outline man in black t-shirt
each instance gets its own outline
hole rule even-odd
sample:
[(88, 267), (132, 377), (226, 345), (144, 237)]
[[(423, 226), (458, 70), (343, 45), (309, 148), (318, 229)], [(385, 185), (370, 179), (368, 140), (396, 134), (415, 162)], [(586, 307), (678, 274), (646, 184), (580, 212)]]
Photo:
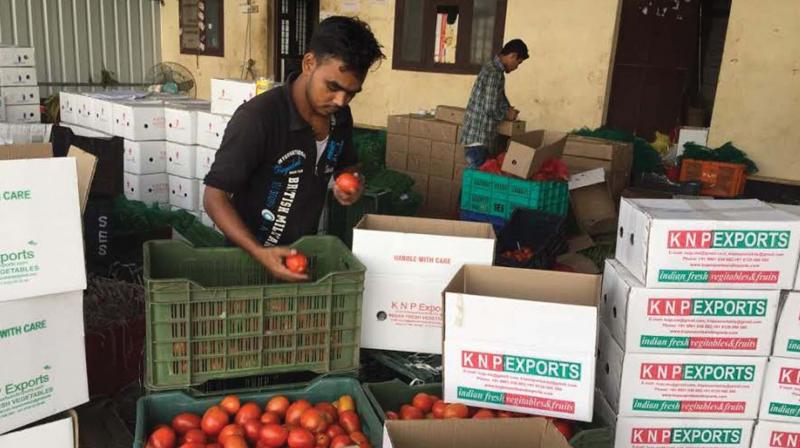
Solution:
[[(284, 257), (294, 253), (284, 246), (316, 231), (332, 175), (341, 171), (354, 171), (357, 158), (352, 142), (352, 118), (348, 104), (361, 89), (369, 69), (377, 61), (384, 58), (381, 48), (367, 24), (353, 18), (335, 16), (322, 21), (312, 36), (308, 52), (303, 56), (301, 73), (290, 76), (286, 84), (259, 95), (240, 107), (229, 122), (215, 160), (205, 180), (204, 206), (206, 211), (230, 242), (245, 250), (278, 278), (294, 281), (305, 280), (306, 276), (290, 272), (283, 264)], [(333, 185), (333, 195), (341, 205), (351, 205), (360, 198), (364, 187), (350, 194)]]

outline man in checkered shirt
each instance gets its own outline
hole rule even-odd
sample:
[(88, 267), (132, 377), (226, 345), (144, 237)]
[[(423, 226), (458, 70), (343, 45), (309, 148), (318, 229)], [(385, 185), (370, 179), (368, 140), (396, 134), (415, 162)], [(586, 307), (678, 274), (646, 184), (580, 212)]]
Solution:
[(497, 137), (497, 125), (504, 120), (515, 120), (520, 112), (511, 106), (505, 94), (505, 73), (510, 73), (518, 68), (521, 63), (529, 57), (527, 46), (521, 39), (514, 39), (505, 44), (500, 53), (484, 64), (474, 84), (465, 112), (459, 143), (465, 146), (465, 159), (470, 168), (480, 167), (491, 153)]

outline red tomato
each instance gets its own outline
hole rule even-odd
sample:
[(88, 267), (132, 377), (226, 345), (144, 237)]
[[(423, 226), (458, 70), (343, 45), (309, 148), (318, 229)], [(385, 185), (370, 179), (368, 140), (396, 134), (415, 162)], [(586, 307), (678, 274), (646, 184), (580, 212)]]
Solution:
[(400, 418), (398, 414), (396, 412), (392, 411), (387, 411), (385, 415), (386, 415), (386, 419), (391, 420), (397, 420)]
[(294, 273), (301, 274), (305, 273), (307, 269), (308, 265), (308, 260), (306, 256), (300, 253), (295, 254), (286, 256), (284, 261), (286, 266), (288, 270)]
[(288, 438), (287, 443), (290, 448), (314, 448), (316, 440), (313, 434), (307, 430), (303, 428), (297, 428), (290, 431)]
[(277, 424), (266, 424), (262, 426), (260, 433), (259, 442), (270, 448), (277, 448), (281, 447), (286, 443), (289, 433), (288, 429)]
[(229, 422), (229, 416), (220, 406), (211, 406), (204, 414), (201, 423), (201, 428), (208, 436), (217, 436)]
[(342, 435), (346, 435), (346, 431), (340, 426), (336, 424), (332, 425), (327, 429), (326, 434), (332, 439), (333, 439), (337, 436)]
[(241, 406), (235, 417), (235, 422), (239, 425), (243, 425), (245, 421), (252, 420), (259, 420), (262, 415), (262, 411), (259, 405), (253, 402), (249, 402)]
[(299, 425), (301, 417), (304, 412), (313, 406), (306, 400), (302, 399), (293, 403), (287, 410), (286, 414), (285, 423), (295, 426)]
[(403, 420), (417, 420), (424, 419), (425, 416), (422, 410), (413, 406), (409, 405), (402, 405), (400, 412), (400, 418)]
[(338, 412), (336, 408), (331, 404), (327, 402), (320, 402), (315, 405), (314, 408), (321, 412), (327, 417), (326, 419), (330, 425), (338, 419)]
[(192, 429), (187, 431), (185, 435), (181, 438), (183, 443), (198, 443), (205, 444), (207, 440), (206, 434), (202, 430), (198, 429)]
[(281, 418), (277, 413), (270, 411), (268, 411), (261, 415), (260, 420), (261, 424), (268, 424), (273, 423), (280, 424), (281, 422)]
[(206, 444), (204, 443), (191, 442), (187, 442), (180, 445), (179, 448), (206, 448)]
[(229, 424), (222, 429), (217, 438), (218, 442), (223, 444), (224, 446), (228, 438), (234, 436), (238, 436), (245, 437), (245, 432), (242, 426), (238, 424)]
[(328, 448), (331, 442), (331, 437), (324, 433), (320, 433), (316, 435), (315, 440), (315, 444), (316, 442), (315, 448)]
[(432, 398), (428, 395), (424, 393), (417, 393), (413, 398), (412, 402), (412, 406), (419, 409), (426, 414), (431, 412), (433, 404)]
[(369, 443), (369, 441), (365, 434), (359, 431), (354, 431), (356, 432), (353, 432), (349, 435), (353, 442), (357, 443), (355, 444)]
[(430, 397), (434, 403), (442, 400), (439, 396), (431, 394), (429, 394)]
[(340, 435), (332, 439), (330, 446), (330, 448), (345, 448), (351, 446), (353, 443), (352, 439), (347, 435)]
[(361, 430), (360, 420), (356, 412), (351, 410), (339, 412), (339, 424), (349, 433)]
[(206, 445), (206, 448), (223, 448), (223, 446), (221, 444), (217, 443), (211, 443)]
[(436, 419), (443, 419), (444, 417), (445, 411), (447, 407), (447, 403), (446, 403), (442, 401), (437, 401), (433, 404), (432, 409), (432, 413)]
[(473, 415), (472, 419), (491, 419), (495, 418), (495, 415), (493, 411), (486, 409), (480, 409)]
[(260, 437), (260, 432), (263, 425), (260, 421), (256, 420), (249, 420), (244, 423), (243, 427), (247, 440), (253, 444), (257, 443)]
[(224, 410), (230, 415), (235, 415), (239, 410), (241, 406), (240, 399), (234, 395), (230, 395), (223, 398), (219, 405)]
[(279, 417), (284, 417), (290, 405), (289, 399), (284, 396), (275, 396), (268, 401), (266, 405), (266, 411), (276, 413)]
[(554, 419), (553, 423), (556, 428), (568, 440), (572, 438), (574, 434), (574, 429), (572, 423), (564, 420), (558, 419)]
[(233, 436), (229, 436), (223, 444), (223, 448), (249, 448), (247, 442), (243, 436), (235, 435), (231, 435)]
[(461, 419), (465, 418), (469, 415), (469, 411), (466, 405), (458, 403), (447, 405), (444, 414), (444, 419)]
[(514, 418), (514, 414), (508, 411), (498, 411), (497, 414), (497, 418)]
[(353, 174), (349, 173), (342, 173), (337, 177), (335, 182), (337, 187), (343, 192), (349, 194), (355, 193), (360, 187), (361, 182), (357, 176)]
[(171, 428), (165, 425), (160, 425), (154, 430), (149, 439), (149, 444), (151, 444), (153, 448), (174, 448), (176, 445), (177, 437), (175, 431)]
[(309, 408), (301, 415), (300, 424), (302, 427), (314, 433), (324, 432), (329, 425), (324, 415), (318, 410), (313, 408)]
[(171, 424), (176, 433), (180, 435), (186, 434), (189, 430), (196, 429), (200, 429), (201, 417), (195, 414), (189, 413), (181, 413), (174, 417)]

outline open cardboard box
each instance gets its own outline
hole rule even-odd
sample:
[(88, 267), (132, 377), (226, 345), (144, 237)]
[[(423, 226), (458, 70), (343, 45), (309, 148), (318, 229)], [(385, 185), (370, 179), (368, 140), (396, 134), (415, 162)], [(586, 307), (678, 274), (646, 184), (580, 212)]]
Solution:
[(79, 448), (79, 429), (77, 413), (73, 410), (69, 410), (26, 427), (0, 436), (0, 448), (42, 447), (55, 448)]
[(444, 291), (444, 399), (448, 402), (459, 402), (474, 406), (583, 421), (591, 421), (595, 386), (595, 354), (597, 346), (598, 302), (602, 277), (595, 275), (484, 266), (464, 265)]
[(590, 235), (599, 235), (614, 232), (617, 224), (617, 215), (616, 204), (606, 182), (605, 171), (601, 168), (571, 174), (569, 182), (570, 192), (570, 200), (573, 212), (580, 227)]
[(567, 134), (560, 132), (541, 130), (535, 130), (517, 135), (510, 139), (507, 151), (501, 169), (505, 173), (524, 179), (528, 179), (539, 170), (543, 163), (551, 159), (561, 157), (566, 142)]
[(383, 448), (389, 448), (451, 447), (468, 448), (570, 448), (569, 444), (550, 421), (540, 418), (519, 418), (521, 419), (463, 420), (458, 419), (444, 420), (387, 421), (384, 433)]

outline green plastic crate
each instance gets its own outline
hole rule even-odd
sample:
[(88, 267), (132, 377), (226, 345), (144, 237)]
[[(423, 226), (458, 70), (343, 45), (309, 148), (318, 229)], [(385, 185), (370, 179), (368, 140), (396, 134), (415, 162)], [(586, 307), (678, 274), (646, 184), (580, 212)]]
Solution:
[(353, 229), (366, 214), (389, 214), (391, 210), (391, 192), (388, 190), (374, 190), (368, 187), (364, 192), (358, 202), (349, 206), (344, 206), (338, 203), (331, 194), (329, 201), (328, 214), (328, 233), (341, 239), (348, 247), (352, 247)]
[(443, 390), (442, 383), (435, 383), (423, 384), (411, 386), (399, 380), (393, 380), (389, 381), (376, 383), (367, 383), (363, 385), (364, 391), (381, 423), (385, 423), (387, 411), (393, 411), (399, 414), (401, 406), (405, 404), (410, 404), (414, 396), (419, 393), (424, 393), (436, 395), (441, 398)]
[(499, 217), (508, 221), (516, 208), (524, 208), (544, 211), (559, 215), (566, 215), (569, 208), (569, 195), (567, 182), (551, 181), (532, 181), (488, 173), (470, 169), (464, 171), (462, 186), (461, 209), (473, 212)]
[(287, 283), (277, 281), (259, 264), (239, 248), (193, 248), (179, 241), (150, 241), (144, 246), (144, 270), (146, 297), (146, 365), (145, 386), (152, 391), (193, 387), (210, 380), (257, 375), (303, 371), (325, 373), (358, 368), (362, 301), (365, 268), (337, 238), (329, 236), (303, 237), (291, 247), (310, 257), (311, 282)]
[[(249, 393), (238, 396), (242, 402), (256, 402), (263, 408), (270, 398), (282, 394), (292, 401), (306, 399), (313, 404), (323, 401), (333, 402), (343, 395), (349, 395), (353, 397), (362, 425), (362, 431), (368, 438), (374, 447), (379, 448), (382, 444), (382, 423), (376, 415), (369, 401), (357, 380), (350, 378), (324, 378), (313, 382), (304, 387), (277, 389), (261, 392)], [(197, 398), (180, 391), (172, 391), (153, 394), (140, 398), (137, 403), (136, 425), (133, 448), (143, 448), (150, 433), (158, 424), (169, 424), (176, 415), (182, 412), (191, 412), (201, 415), (209, 407), (220, 402), (224, 395)]]

